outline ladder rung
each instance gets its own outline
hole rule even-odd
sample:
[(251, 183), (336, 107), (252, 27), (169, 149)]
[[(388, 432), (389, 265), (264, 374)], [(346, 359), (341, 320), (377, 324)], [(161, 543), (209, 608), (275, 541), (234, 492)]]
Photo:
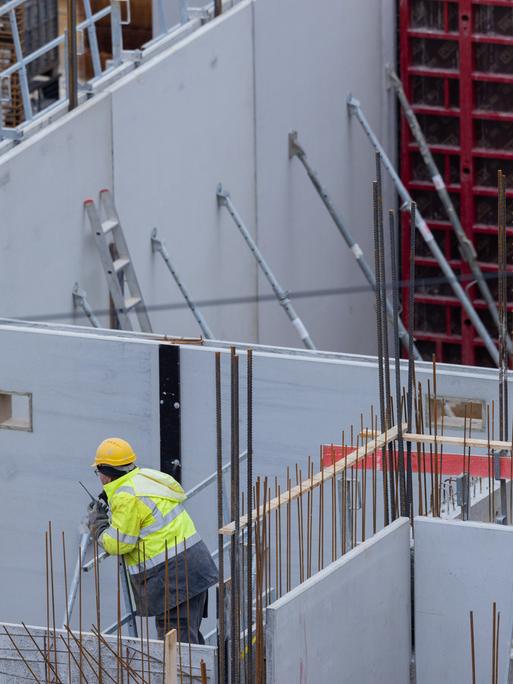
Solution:
[(125, 309), (127, 312), (134, 308), (135, 307), (142, 301), (140, 297), (130, 297), (125, 300)]
[(131, 261), (127, 258), (119, 258), (113, 261), (114, 272), (118, 273), (124, 269), (130, 262)]
[(115, 219), (109, 219), (102, 222), (102, 227), (104, 234), (106, 234), (115, 228), (119, 225), (117, 220)]

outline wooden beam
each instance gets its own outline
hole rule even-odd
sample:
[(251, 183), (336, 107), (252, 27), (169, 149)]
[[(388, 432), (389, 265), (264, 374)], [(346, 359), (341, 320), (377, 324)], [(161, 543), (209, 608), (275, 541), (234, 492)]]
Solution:
[(177, 684), (177, 632), (175, 628), (165, 635), (165, 642), (164, 646), (165, 650), (165, 663), (164, 684)]
[[(298, 485), (286, 491), (279, 497), (274, 498), (267, 503), (265, 509), (265, 514), (298, 498), (302, 494), (316, 488), (324, 481), (329, 480), (364, 457), (374, 452), (374, 450), (381, 448), (397, 438), (398, 429), (395, 425), (387, 431), (381, 434), (375, 439), (368, 442), (367, 446), (364, 445), (351, 453), (344, 459), (337, 462), (334, 467), (330, 466), (326, 467), (323, 471), (319, 472), (312, 477), (304, 480), (301, 485)], [(233, 536), (235, 533), (235, 522), (233, 521), (219, 529), (219, 534), (226, 536)], [(258, 509), (254, 509), (252, 515), (253, 522), (264, 515), (264, 507), (263, 505)], [(247, 514), (240, 518), (239, 524), (241, 530), (247, 527)]]
[(445, 444), (478, 448), (488, 449), (488, 447), (497, 451), (503, 450), (512, 451), (512, 443), (503, 441), (493, 440), (480, 439), (467, 437), (467, 438), (445, 435), (436, 435), (430, 434), (404, 433), (403, 436), (404, 441), (416, 442), (434, 444)]

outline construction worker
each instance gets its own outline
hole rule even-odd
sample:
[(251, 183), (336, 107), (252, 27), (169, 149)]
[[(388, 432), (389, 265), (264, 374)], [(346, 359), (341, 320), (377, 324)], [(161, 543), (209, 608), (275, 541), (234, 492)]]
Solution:
[[(205, 643), (199, 629), (206, 607), (208, 588), (218, 582), (217, 568), (205, 544), (201, 539), (190, 516), (182, 505), (186, 497), (183, 489), (174, 478), (159, 471), (135, 466), (136, 455), (128, 442), (119, 438), (108, 438), (98, 446), (93, 466), (101, 481), (110, 511), (101, 503), (91, 504), (88, 519), (89, 528), (92, 535), (109, 555), (123, 555), (132, 585), (138, 616), (155, 616), (158, 636), (163, 639), (165, 630), (176, 628), (182, 642)], [(166, 573), (166, 549), (169, 567)]]

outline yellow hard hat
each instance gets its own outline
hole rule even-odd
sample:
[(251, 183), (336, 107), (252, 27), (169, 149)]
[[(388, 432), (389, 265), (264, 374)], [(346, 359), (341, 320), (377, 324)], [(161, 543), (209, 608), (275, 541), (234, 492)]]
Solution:
[(115, 437), (111, 437), (104, 440), (98, 447), (96, 453), (95, 460), (91, 467), (96, 467), (102, 465), (110, 466), (114, 468), (131, 464), (135, 462), (137, 457), (130, 443), (123, 439)]

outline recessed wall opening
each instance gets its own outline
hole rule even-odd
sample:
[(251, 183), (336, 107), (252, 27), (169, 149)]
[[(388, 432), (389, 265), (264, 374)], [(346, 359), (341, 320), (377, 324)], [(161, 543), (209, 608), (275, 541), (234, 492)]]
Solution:
[[(429, 408), (431, 413), (427, 416), (428, 422), (433, 426), (435, 422), (435, 403), (436, 405), (436, 425), (441, 428), (443, 423), (444, 428), (455, 428), (464, 429), (466, 424), (467, 432), (470, 428), (473, 431), (483, 431), (485, 428), (485, 402), (480, 399), (470, 399), (459, 397), (448, 397), (438, 396), (436, 401), (431, 397)], [(427, 400), (425, 405), (428, 406)]]
[(7, 429), (27, 431), (32, 431), (32, 393), (12, 392), (0, 390), (0, 429)]

